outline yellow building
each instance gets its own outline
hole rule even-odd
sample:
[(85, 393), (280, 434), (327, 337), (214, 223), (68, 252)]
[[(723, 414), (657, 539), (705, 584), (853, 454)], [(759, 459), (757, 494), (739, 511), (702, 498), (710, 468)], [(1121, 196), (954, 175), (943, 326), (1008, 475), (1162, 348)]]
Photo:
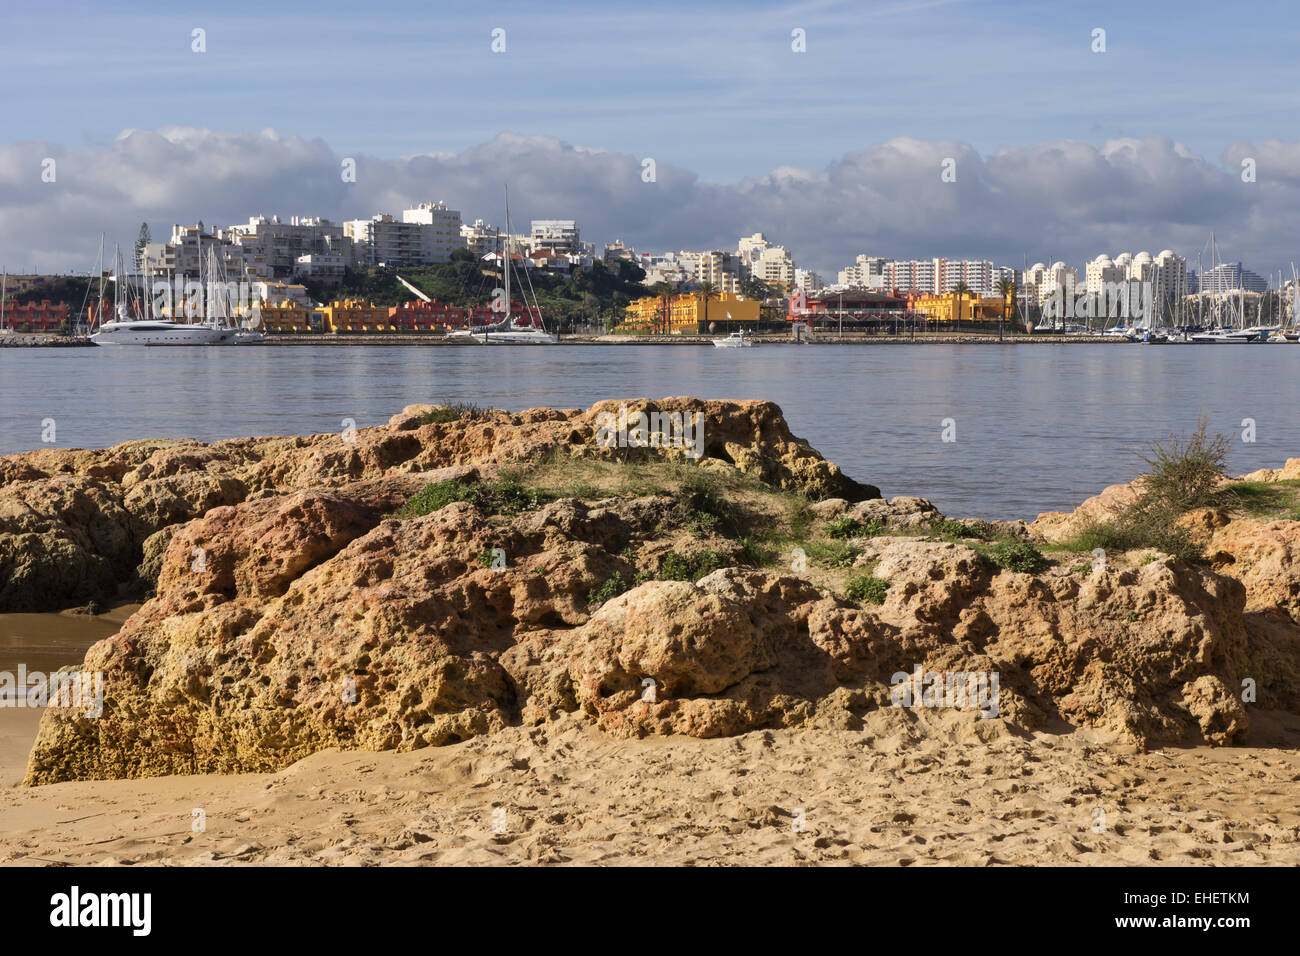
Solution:
[(910, 308), (927, 316), (931, 321), (946, 322), (996, 321), (1009, 313), (1010, 299), (1005, 300), (1000, 297), (981, 297), (978, 293), (970, 292), (962, 293), (953, 292), (945, 294), (922, 294), (909, 303)]
[(316, 308), (313, 312), (320, 318), (323, 331), (332, 333), (390, 331), (395, 328), (388, 307), (349, 299)]
[(626, 309), (623, 328), (637, 332), (666, 332), (670, 334), (699, 334), (722, 330), (729, 331), (742, 327), (751, 328), (759, 321), (760, 305), (759, 300), (745, 299), (730, 293), (722, 293), (709, 297), (707, 304), (702, 293), (694, 292), (672, 296), (668, 304), (666, 329), (664, 299), (657, 297), (648, 297), (632, 301)]
[(259, 307), (261, 329), (267, 332), (278, 333), (290, 333), (316, 331), (320, 329), (320, 318), (313, 309), (304, 308), (291, 303), (276, 305), (262, 303)]

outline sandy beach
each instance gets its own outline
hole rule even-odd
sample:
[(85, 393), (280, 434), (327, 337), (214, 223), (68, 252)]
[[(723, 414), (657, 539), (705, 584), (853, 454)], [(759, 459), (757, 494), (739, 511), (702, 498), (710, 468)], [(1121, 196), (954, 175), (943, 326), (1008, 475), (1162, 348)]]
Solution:
[[(964, 740), (959, 728), (916, 730), (890, 715), (861, 732), (758, 731), (734, 738), (615, 740), (579, 723), (533, 731), (517, 728), (466, 743), (408, 753), (320, 752), (274, 774), (178, 776), (20, 788), (23, 732), (35, 736), (34, 711), (3, 720), (5, 788), (0, 793), (0, 863), (8, 865), (355, 865), (478, 864), (771, 865), (832, 864), (925, 865), (1300, 865), (1300, 811), (1294, 799), (1300, 772), (1300, 718), (1261, 719), (1260, 746), (1127, 752), (1086, 731)], [(194, 810), (203, 810), (204, 831), (196, 831)]]

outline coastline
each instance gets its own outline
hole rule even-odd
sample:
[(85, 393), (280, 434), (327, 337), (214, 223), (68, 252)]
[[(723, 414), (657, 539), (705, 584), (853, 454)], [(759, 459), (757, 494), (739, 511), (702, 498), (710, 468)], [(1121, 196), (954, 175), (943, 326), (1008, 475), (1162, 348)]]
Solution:
[[(951, 335), (895, 336), (847, 336), (841, 339), (828, 337), (818, 341), (797, 342), (785, 337), (753, 336), (754, 343), (764, 346), (840, 345), (868, 346), (879, 345), (979, 345), (983, 346), (1058, 345), (1140, 345), (1112, 336), (1008, 336), (1000, 341), (995, 335)], [(479, 348), (483, 343), (471, 343), (435, 336), (384, 334), (345, 335), (276, 335), (258, 343), (218, 346), (244, 348), (306, 346), (359, 346)], [(664, 336), (655, 338), (627, 336), (575, 336), (564, 336), (554, 345), (628, 347), (645, 346), (712, 347), (713, 336)], [(99, 347), (87, 339), (53, 336), (15, 335), (0, 338), (0, 348)], [(512, 343), (515, 347), (538, 348), (535, 344)], [(176, 348), (185, 346), (142, 346), (148, 348)], [(192, 348), (217, 347), (213, 346), (188, 346)]]

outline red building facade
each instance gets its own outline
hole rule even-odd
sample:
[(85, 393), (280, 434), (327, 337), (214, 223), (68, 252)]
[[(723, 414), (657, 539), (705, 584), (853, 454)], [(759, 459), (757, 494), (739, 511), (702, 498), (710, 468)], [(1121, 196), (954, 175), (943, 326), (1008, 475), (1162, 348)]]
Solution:
[(69, 306), (64, 302), (52, 303), (47, 299), (40, 302), (17, 303), (9, 302), (4, 305), (4, 327), (19, 332), (59, 332), (69, 318)]

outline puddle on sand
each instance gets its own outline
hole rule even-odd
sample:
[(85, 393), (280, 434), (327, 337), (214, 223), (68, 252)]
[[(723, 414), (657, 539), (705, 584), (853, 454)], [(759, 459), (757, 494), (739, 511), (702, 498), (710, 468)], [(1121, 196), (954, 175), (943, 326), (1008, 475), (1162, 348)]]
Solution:
[(49, 673), (62, 667), (79, 664), (83, 660), (86, 650), (95, 643), (116, 633), (123, 622), (140, 605), (125, 605), (100, 615), (61, 613), (0, 613), (0, 671), (16, 672), (19, 664), (25, 665), (26, 672), (38, 671)]
[[(65, 613), (0, 613), (0, 671), (16, 676), (20, 664), (28, 674), (38, 671), (47, 675), (61, 668), (81, 664), (87, 649), (95, 643), (116, 633), (123, 622), (140, 605), (126, 605), (95, 616)], [(11, 705), (0, 707), (0, 787), (17, 786), (23, 778), (28, 753), (35, 738), (42, 711), (40, 707), (16, 707)]]

